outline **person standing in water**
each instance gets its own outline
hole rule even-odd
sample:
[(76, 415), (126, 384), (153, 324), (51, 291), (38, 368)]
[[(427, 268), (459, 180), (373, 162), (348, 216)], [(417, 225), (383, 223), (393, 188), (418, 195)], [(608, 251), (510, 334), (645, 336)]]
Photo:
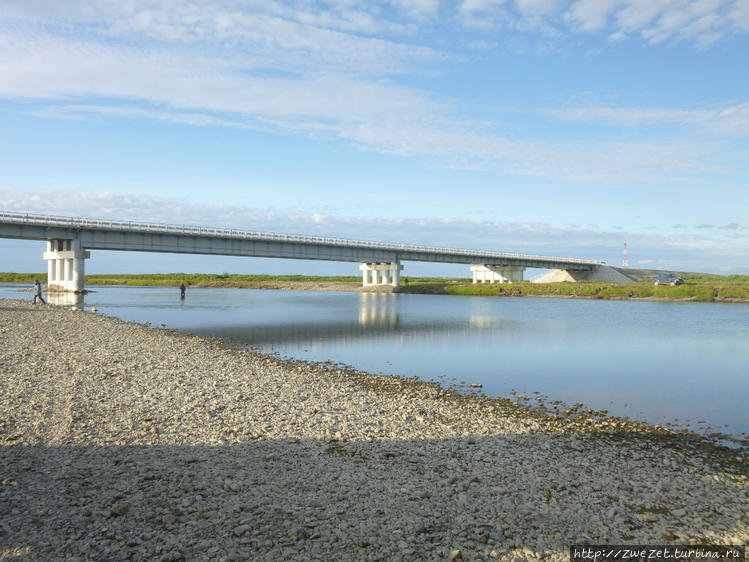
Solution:
[(181, 297), (183, 299), (185, 298), (186, 290), (184, 283), (182, 283), (180, 287)]
[(43, 298), (42, 293), (42, 288), (40, 283), (38, 279), (35, 282), (33, 290), (34, 297), (33, 304), (37, 304), (37, 298), (43, 304), (47, 304)]

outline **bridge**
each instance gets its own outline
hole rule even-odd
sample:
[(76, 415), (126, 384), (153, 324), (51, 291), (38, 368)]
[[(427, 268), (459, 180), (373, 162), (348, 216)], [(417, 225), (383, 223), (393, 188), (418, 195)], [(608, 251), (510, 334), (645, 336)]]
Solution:
[(403, 244), (193, 226), (182, 226), (131, 221), (117, 221), (4, 212), (0, 212), (0, 238), (47, 240), (47, 249), (42, 258), (48, 261), (48, 287), (53, 290), (84, 292), (85, 261), (93, 250), (135, 251), (240, 256), (337, 261), (359, 263), (363, 285), (399, 285), (403, 261), (455, 263), (472, 265), (473, 283), (522, 281), (525, 268), (557, 269), (576, 273), (578, 277), (595, 278), (609, 276), (614, 269), (603, 265), (603, 261)]

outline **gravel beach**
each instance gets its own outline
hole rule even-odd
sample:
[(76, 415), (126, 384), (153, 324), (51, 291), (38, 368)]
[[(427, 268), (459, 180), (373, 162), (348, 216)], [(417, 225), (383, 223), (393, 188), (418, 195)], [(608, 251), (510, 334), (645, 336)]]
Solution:
[(433, 384), (394, 377), (373, 376), (337, 366), (291, 361), (230, 348), (219, 342), (84, 312), (0, 299), (0, 560), (568, 560), (569, 544), (747, 544), (749, 540), (749, 484), (747, 455), (647, 426), (583, 413), (555, 423), (503, 400), (457, 394)]

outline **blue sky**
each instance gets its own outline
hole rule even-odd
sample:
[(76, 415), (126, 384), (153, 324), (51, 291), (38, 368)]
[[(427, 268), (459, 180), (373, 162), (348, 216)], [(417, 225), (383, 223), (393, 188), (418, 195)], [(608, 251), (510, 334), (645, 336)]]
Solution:
[[(0, 28), (0, 210), (203, 225), (599, 259), (619, 266), (624, 241), (628, 241), (630, 266), (749, 274), (749, 0), (391, 0), (386, 2), (160, 1), (2, 0)], [(198, 271), (356, 273), (353, 265), (97, 252), (87, 265), (88, 272), (143, 271)], [(0, 241), (1, 270), (43, 271), (40, 242)], [(463, 274), (461, 270), (413, 264), (411, 274)]]

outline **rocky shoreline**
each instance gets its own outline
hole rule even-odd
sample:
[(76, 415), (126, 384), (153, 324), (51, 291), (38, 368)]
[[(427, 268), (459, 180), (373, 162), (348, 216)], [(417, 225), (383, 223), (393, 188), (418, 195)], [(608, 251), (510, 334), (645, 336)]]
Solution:
[(717, 447), (699, 439), (593, 413), (575, 412), (553, 419), (508, 401), (459, 394), (430, 383), (370, 375), (329, 364), (312, 364), (230, 349), (220, 342), (124, 322), (86, 312), (0, 299), (0, 559), (27, 560), (567, 560), (569, 544), (746, 544), (749, 540), (749, 485), (747, 455)]

